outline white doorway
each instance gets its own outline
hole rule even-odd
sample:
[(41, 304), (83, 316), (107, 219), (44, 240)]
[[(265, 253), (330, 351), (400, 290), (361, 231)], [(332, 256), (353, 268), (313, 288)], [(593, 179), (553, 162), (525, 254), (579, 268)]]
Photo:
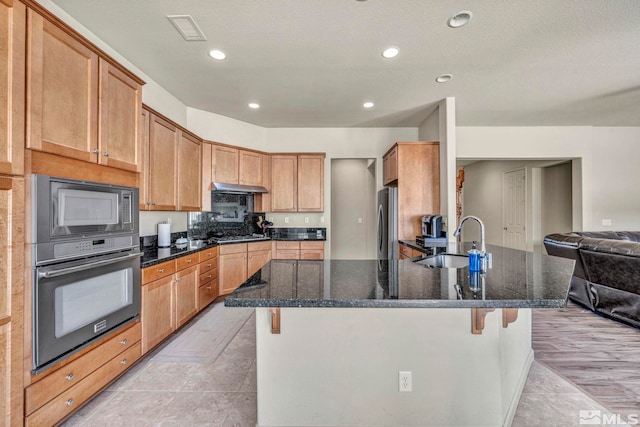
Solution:
[(331, 164), (331, 259), (376, 259), (377, 255), (376, 246), (377, 219), (376, 202), (376, 159), (332, 159)]
[(526, 250), (527, 246), (526, 231), (527, 216), (526, 171), (525, 167), (503, 173), (503, 246), (508, 247), (513, 249)]

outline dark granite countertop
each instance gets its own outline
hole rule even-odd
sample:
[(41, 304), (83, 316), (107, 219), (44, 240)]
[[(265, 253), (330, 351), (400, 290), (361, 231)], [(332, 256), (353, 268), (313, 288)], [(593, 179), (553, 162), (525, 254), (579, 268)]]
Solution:
[(433, 254), (438, 252), (437, 248), (446, 248), (448, 243), (444, 242), (435, 242), (426, 247), (421, 245), (417, 244), (416, 240), (399, 240), (399, 243), (406, 246), (421, 252), (429, 254)]
[(164, 262), (183, 256), (213, 247), (217, 246), (217, 243), (208, 244), (206, 241), (200, 241), (196, 244), (191, 243), (184, 249), (180, 249), (176, 248), (174, 243), (170, 248), (157, 248), (156, 246), (146, 247), (142, 247), (143, 255), (141, 258), (141, 268), (152, 266)]
[[(328, 260), (320, 261), (272, 260), (225, 299), (225, 306), (246, 307), (322, 307), (409, 308), (556, 308), (565, 306), (574, 264), (574, 260), (488, 245), (488, 251), (493, 255), (492, 268), (482, 275), (475, 273), (471, 277), (468, 268), (454, 269), (429, 268), (414, 262), (430, 255), (410, 259), (379, 262), (375, 260)], [(453, 244), (449, 246), (448, 251), (465, 254), (470, 247), (471, 243)], [(472, 287), (471, 283), (478, 283), (478, 287)]]

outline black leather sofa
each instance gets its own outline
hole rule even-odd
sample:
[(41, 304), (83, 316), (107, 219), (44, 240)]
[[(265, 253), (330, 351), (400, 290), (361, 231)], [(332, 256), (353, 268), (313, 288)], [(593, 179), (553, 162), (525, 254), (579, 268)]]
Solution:
[(569, 292), (570, 299), (596, 312), (631, 325), (640, 328), (640, 232), (578, 232), (551, 234), (544, 237), (544, 244), (548, 254), (572, 259), (576, 261)]

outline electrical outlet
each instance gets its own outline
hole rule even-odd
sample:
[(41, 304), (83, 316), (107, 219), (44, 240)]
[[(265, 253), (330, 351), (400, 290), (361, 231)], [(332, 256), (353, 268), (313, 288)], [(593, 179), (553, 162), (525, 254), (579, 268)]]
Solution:
[(359, 217), (358, 219), (357, 217), (357, 222), (358, 224), (362, 224), (363, 222), (363, 221), (361, 217)]
[(288, 224), (289, 222), (289, 217), (284, 217), (284, 223)]
[(320, 223), (324, 223), (325, 221), (324, 216), (321, 216), (320, 219)]
[(605, 226), (612, 226), (612, 220), (610, 219), (602, 219), (602, 225)]
[(309, 222), (309, 217), (306, 217), (305, 215), (304, 220), (305, 224), (308, 224)]
[(410, 371), (399, 371), (399, 391), (402, 392), (411, 392), (412, 390), (412, 372)]

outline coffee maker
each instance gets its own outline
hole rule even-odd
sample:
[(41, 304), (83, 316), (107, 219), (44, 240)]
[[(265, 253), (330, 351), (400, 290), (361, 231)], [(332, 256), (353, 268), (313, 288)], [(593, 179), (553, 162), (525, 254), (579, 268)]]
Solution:
[(434, 238), (434, 239), (442, 237), (442, 215), (426, 215), (422, 217), (422, 236), (426, 238)]

